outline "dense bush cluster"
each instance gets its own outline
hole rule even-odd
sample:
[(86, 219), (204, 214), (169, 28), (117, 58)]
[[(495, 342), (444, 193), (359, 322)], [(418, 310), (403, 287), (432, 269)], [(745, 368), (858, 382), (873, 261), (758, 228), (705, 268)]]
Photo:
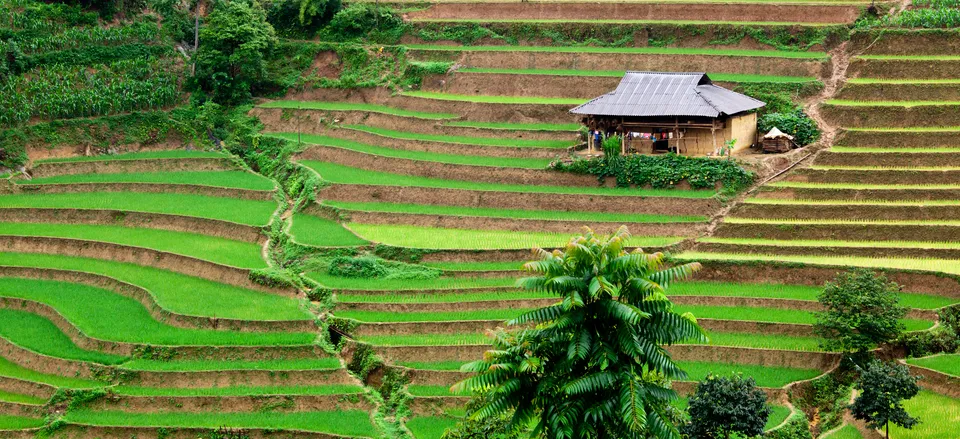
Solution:
[(938, 313), (940, 325), (928, 331), (909, 332), (904, 334), (897, 340), (896, 344), (905, 348), (910, 357), (922, 357), (940, 353), (952, 353), (960, 350), (960, 306), (952, 306), (941, 309)]
[(618, 187), (639, 187), (668, 188), (673, 187), (686, 180), (692, 188), (699, 189), (715, 188), (719, 184), (729, 191), (738, 191), (750, 185), (754, 179), (754, 174), (733, 161), (699, 157), (689, 157), (675, 154), (658, 155), (638, 155), (598, 157), (589, 159), (577, 159), (570, 163), (558, 161), (551, 164), (549, 168), (561, 171), (594, 175), (602, 181), (608, 177), (614, 177)]
[(794, 142), (799, 146), (805, 146), (816, 142), (821, 137), (821, 132), (816, 123), (805, 114), (800, 108), (784, 113), (768, 113), (759, 117), (758, 122), (758, 129), (761, 134), (765, 133), (774, 127), (787, 134), (794, 136)]

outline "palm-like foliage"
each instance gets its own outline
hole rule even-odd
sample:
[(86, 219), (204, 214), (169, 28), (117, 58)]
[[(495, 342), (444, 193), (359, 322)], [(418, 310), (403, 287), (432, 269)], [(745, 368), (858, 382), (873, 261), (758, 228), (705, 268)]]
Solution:
[(663, 346), (685, 341), (705, 342), (707, 337), (691, 315), (675, 313), (664, 291), (671, 282), (687, 278), (701, 266), (695, 263), (666, 268), (661, 253), (625, 252), (628, 230), (623, 227), (610, 237), (599, 237), (587, 228), (585, 235), (573, 238), (562, 251), (535, 250), (541, 260), (526, 263), (523, 268), (536, 276), (520, 279), (517, 285), (525, 289), (556, 293), (561, 299), (557, 304), (532, 311), (510, 321), (508, 325), (522, 325), (524, 329), (512, 332), (499, 330), (495, 333), (494, 350), (488, 351), (483, 360), (464, 365), (464, 371), (477, 373), (454, 387), (458, 390), (468, 389), (486, 395), (483, 404), (474, 414), (478, 419), (514, 410), (512, 426), (525, 426), (534, 422), (533, 435), (551, 438), (675, 438), (680, 436), (667, 417), (668, 402), (677, 396), (666, 384), (668, 380), (684, 378), (685, 374), (671, 359)]

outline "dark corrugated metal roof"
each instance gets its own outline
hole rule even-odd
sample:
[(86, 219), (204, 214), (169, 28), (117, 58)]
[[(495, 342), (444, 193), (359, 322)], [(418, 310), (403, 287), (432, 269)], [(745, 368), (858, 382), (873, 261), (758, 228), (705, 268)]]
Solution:
[(610, 116), (693, 116), (716, 117), (722, 114), (730, 115), (759, 108), (766, 104), (753, 98), (713, 85), (706, 73), (632, 72), (627, 72), (615, 91), (596, 98), (571, 110), (572, 113), (579, 114)]

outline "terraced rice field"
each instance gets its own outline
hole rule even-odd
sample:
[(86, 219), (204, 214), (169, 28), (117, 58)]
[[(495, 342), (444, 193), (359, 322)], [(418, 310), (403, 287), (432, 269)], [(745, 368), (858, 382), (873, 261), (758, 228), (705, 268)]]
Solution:
[[(823, 121), (842, 130), (833, 146), (743, 199), (724, 198), (714, 190), (607, 187), (593, 177), (550, 172), (549, 163), (576, 156), (581, 126), (568, 109), (610, 90), (626, 70), (703, 71), (724, 85), (773, 85), (794, 93), (830, 82), (834, 42), (820, 41), (802, 50), (777, 37), (852, 24), (869, 3), (857, 0), (748, 0), (737, 2), (683, 1), (418, 2), (405, 12), (412, 30), (447, 24), (488, 27), (582, 25), (600, 35), (617, 35), (621, 27), (643, 25), (645, 34), (630, 41), (567, 43), (490, 38), (471, 42), (435, 41), (413, 32), (402, 39), (411, 62), (447, 62), (456, 67), (405, 90), (296, 90), (279, 100), (259, 99), (250, 113), (261, 118), (264, 136), (300, 148), (292, 160), (321, 182), (314, 199), (303, 206), (277, 192), (287, 184), (259, 175), (225, 152), (176, 150), (33, 161), (0, 197), (0, 430), (34, 430), (57, 420), (63, 435), (158, 437), (182, 429), (194, 436), (226, 427), (264, 436), (387, 438), (407, 430), (417, 439), (437, 439), (463, 415), (468, 395), (453, 395), (449, 387), (466, 376), (459, 367), (482, 356), (491, 343), (486, 332), (529, 310), (556, 302), (551, 294), (517, 290), (516, 281), (532, 247), (559, 248), (584, 225), (606, 233), (626, 223), (634, 235), (629, 245), (705, 263), (699, 277), (666, 290), (678, 309), (695, 314), (711, 341), (667, 347), (689, 377), (674, 386), (685, 396), (709, 373), (752, 376), (768, 394), (773, 412), (766, 429), (777, 429), (798, 413), (789, 404), (793, 386), (832, 371), (841, 355), (824, 349), (812, 329), (823, 283), (849, 267), (883, 268), (903, 289), (900, 302), (911, 310), (903, 322), (909, 331), (926, 331), (936, 324), (936, 311), (960, 302), (960, 286), (950, 274), (960, 275), (960, 149), (955, 44), (936, 54), (927, 41), (885, 42), (866, 48), (855, 38), (845, 84), (829, 96), (815, 96)], [(906, 407), (925, 421), (914, 430), (891, 429), (893, 439), (953, 439), (960, 435), (960, 400), (931, 385)], [(406, 374), (409, 416), (396, 418), (377, 393), (377, 376), (365, 383), (350, 365), (361, 345), (369, 346), (389, 367)], [(385, 272), (358, 276), (338, 272), (343, 257), (381, 258)], [(960, 375), (956, 353), (905, 361), (947, 375)], [(848, 424), (821, 438), (866, 438)], [(81, 391), (74, 404), (52, 399), (61, 390)], [(295, 287), (263, 273), (282, 273), (295, 279)], [(753, 35), (739, 41), (717, 29)], [(277, 261), (305, 263), (285, 272)]]

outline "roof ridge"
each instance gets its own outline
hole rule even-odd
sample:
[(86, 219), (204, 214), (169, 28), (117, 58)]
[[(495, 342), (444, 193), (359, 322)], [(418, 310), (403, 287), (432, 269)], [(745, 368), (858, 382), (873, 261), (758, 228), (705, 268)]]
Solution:
[(702, 99), (715, 110), (719, 113), (725, 114), (717, 105), (708, 98), (701, 93), (700, 88), (702, 86), (711, 85), (713, 84), (707, 84), (703, 85), (698, 85), (693, 88), (698, 97)]

